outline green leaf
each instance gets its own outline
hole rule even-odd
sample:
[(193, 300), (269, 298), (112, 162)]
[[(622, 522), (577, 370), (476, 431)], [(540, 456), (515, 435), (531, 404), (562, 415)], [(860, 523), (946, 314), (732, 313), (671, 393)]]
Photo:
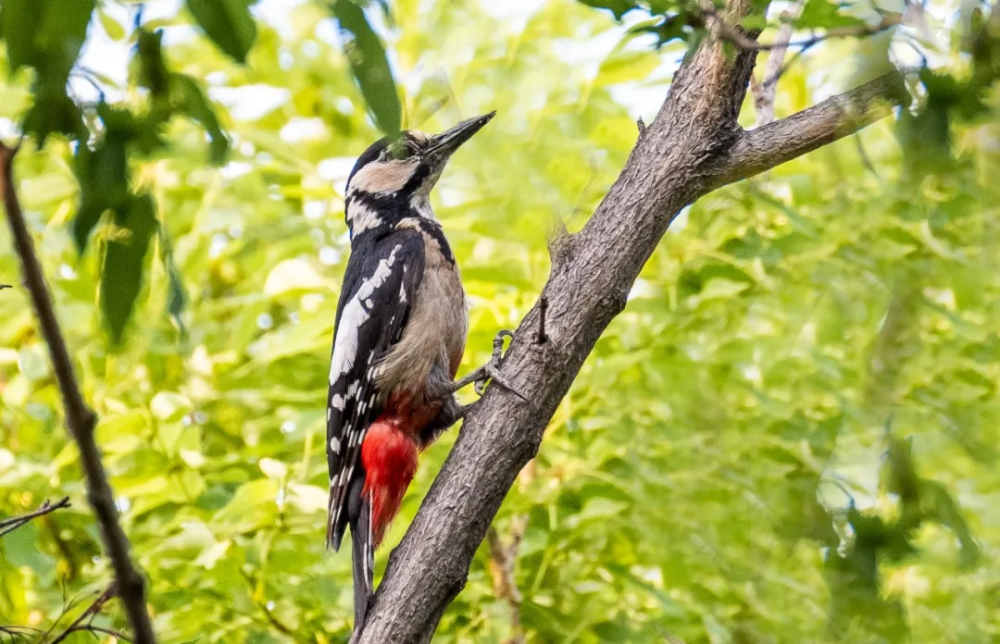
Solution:
[(116, 213), (116, 224), (120, 233), (108, 240), (100, 281), (100, 308), (106, 325), (115, 344), (121, 344), (126, 326), (133, 313), (136, 300), (141, 290), (148, 247), (157, 225), (153, 199), (147, 193), (132, 198), (126, 210)]
[(579, 0), (584, 4), (593, 8), (604, 9), (612, 12), (616, 20), (621, 20), (625, 14), (640, 7), (632, 0)]
[(103, 213), (110, 209), (118, 209), (124, 206), (130, 197), (129, 191), (125, 141), (119, 137), (107, 137), (92, 150), (84, 145), (80, 145), (74, 158), (74, 172), (80, 185), (80, 205), (71, 226), (73, 236), (78, 252), (82, 254), (86, 247), (90, 234), (99, 222)]
[(229, 141), (221, 127), (216, 114), (198, 83), (190, 76), (175, 73), (171, 78), (173, 99), (175, 103), (174, 107), (180, 113), (187, 116), (202, 126), (210, 140), (210, 159), (213, 164), (220, 164), (225, 161), (229, 148)]
[(97, 0), (4, 0), (0, 5), (0, 30), (6, 43), (11, 74), (23, 67), (32, 67), (36, 71), (34, 85), (35, 101), (30, 110), (25, 114), (22, 127), (25, 132), (35, 135), (40, 147), (50, 134), (58, 132), (76, 138), (85, 133), (79, 109), (66, 94), (66, 84), (86, 37), (88, 25)]
[(333, 6), (333, 12), (347, 41), (345, 48), (356, 80), (378, 128), (383, 132), (390, 135), (400, 131), (401, 123), (401, 106), (395, 83), (383, 45), (369, 24), (361, 7), (350, 0), (337, 0)]
[(162, 49), (162, 32), (151, 32), (143, 30), (139, 34), (135, 64), (136, 79), (140, 86), (149, 90), (152, 101), (152, 106), (148, 119), (151, 130), (155, 131), (175, 114), (184, 115), (196, 122), (204, 129), (210, 140), (210, 159), (213, 164), (221, 164), (225, 160), (229, 147), (229, 141), (222, 129), (215, 112), (198, 82), (190, 76), (171, 72), (166, 65)]
[(37, 17), (33, 0), (5, 0), (0, 6), (0, 33), (6, 43), (7, 54), (11, 75), (21, 67), (33, 65), (35, 60), (35, 48), (33, 24)]
[(609, 56), (602, 63), (595, 81), (595, 86), (601, 87), (645, 79), (660, 63), (659, 57), (653, 51), (618, 51)]
[(247, 55), (253, 46), (256, 38), (256, 25), (249, 8), (257, 0), (187, 0), (188, 9), (209, 38), (226, 54), (239, 63), (245, 63)]
[(856, 26), (863, 25), (864, 21), (854, 17), (841, 14), (839, 9), (849, 5), (840, 4), (826, 0), (808, 0), (795, 23), (796, 29), (827, 29), (837, 27)]
[(187, 331), (182, 315), (188, 300), (188, 294), (183, 282), (183, 278), (175, 262), (173, 252), (173, 246), (165, 226), (159, 225), (159, 236), (162, 262), (168, 278), (167, 311), (169, 316), (176, 326), (182, 337), (186, 337)]
[(651, 33), (657, 35), (657, 49), (675, 39), (686, 40), (694, 34), (692, 22), (692, 16), (682, 13), (663, 16), (658, 20), (646, 22), (633, 28), (634, 33)]
[(119, 41), (124, 39), (126, 35), (125, 28), (105, 11), (102, 10), (98, 12), (98, 17), (101, 24), (107, 34), (112, 40)]
[(7, 44), (11, 73), (23, 66), (35, 67), (41, 78), (56, 80), (67, 78), (85, 40), (88, 25), (97, 0), (5, 0), (0, 5), (0, 29)]
[(38, 147), (42, 147), (49, 136), (54, 133), (64, 134), (72, 139), (79, 139), (85, 137), (87, 131), (83, 121), (82, 112), (72, 99), (66, 95), (64, 88), (55, 89), (46, 86), (37, 88), (34, 103), (23, 118), (22, 127), (24, 133), (34, 135), (37, 141)]
[(980, 549), (974, 538), (958, 504), (946, 487), (935, 481), (924, 481), (922, 490), (926, 499), (926, 511), (929, 518), (950, 529), (958, 540), (961, 551), (961, 566), (965, 569), (970, 569), (976, 566), (980, 558)]
[(135, 59), (138, 70), (138, 82), (140, 86), (149, 90), (154, 102), (167, 98), (169, 89), (170, 73), (165, 64), (162, 51), (162, 31), (152, 32), (141, 30), (138, 36)]
[(183, 395), (167, 391), (161, 391), (154, 396), (150, 403), (150, 409), (155, 417), (162, 421), (167, 422), (179, 421), (182, 417), (190, 412), (192, 408), (192, 403), (190, 399)]

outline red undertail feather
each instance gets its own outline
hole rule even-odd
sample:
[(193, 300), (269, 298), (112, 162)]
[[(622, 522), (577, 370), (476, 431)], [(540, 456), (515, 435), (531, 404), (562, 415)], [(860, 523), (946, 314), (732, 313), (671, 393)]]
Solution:
[(372, 511), (372, 532), (373, 544), (377, 549), (383, 538), (387, 527), (398, 511), (407, 488), (415, 473), (417, 466), (417, 448), (415, 442), (405, 430), (398, 417), (388, 417), (384, 414), (370, 426), (363, 442), (361, 456), (365, 471), (365, 482), (363, 493), (370, 500)]

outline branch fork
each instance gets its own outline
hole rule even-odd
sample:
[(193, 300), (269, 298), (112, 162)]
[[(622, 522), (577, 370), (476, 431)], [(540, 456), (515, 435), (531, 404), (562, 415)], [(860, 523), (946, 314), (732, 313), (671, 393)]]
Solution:
[[(624, 307), (627, 293), (669, 226), (681, 209), (716, 188), (750, 177), (846, 136), (888, 115), (903, 86), (899, 74), (892, 73), (784, 119), (747, 132), (738, 127), (737, 118), (750, 81), (757, 51), (756, 34), (732, 27), (751, 46), (731, 55), (720, 41), (728, 40), (729, 31), (721, 28), (685, 59), (656, 118), (645, 126), (624, 170), (582, 231), (569, 235), (559, 221), (550, 225), (549, 244), (553, 267), (541, 302), (524, 318), (504, 359), (504, 372), (516, 375), (518, 386), (532, 392), (532, 405), (518, 405), (516, 395), (501, 387), (490, 387), (467, 416), (455, 444), (400, 545), (394, 551), (357, 641), (361, 644), (405, 644), (429, 642), (445, 608), (464, 586), (471, 562), (507, 492), (540, 447), (545, 428), (604, 329)], [(726, 19), (738, 22), (751, 12), (751, 0), (731, 0)], [(560, 351), (539, 350), (538, 338), (558, 337)]]

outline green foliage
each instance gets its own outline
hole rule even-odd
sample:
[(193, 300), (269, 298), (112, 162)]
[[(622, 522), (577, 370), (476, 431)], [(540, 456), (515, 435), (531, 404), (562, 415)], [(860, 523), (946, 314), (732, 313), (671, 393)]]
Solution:
[(80, 109), (66, 94), (66, 84), (86, 37), (87, 27), (97, 0), (5, 0), (0, 7), (0, 36), (7, 45), (9, 69), (12, 74), (25, 66), (33, 69), (36, 75), (33, 88), (34, 104), (23, 117), (23, 132), (35, 135), (40, 147), (52, 133), (60, 133), (73, 137), (80, 136), (84, 130)]
[(332, 9), (347, 40), (347, 54), (355, 77), (363, 95), (372, 112), (375, 122), (381, 131), (387, 134), (399, 133), (401, 126), (401, 107), (392, 74), (385, 51), (378, 37), (369, 24), (360, 5), (351, 0), (334, 0)]
[[(993, 553), (1000, 544), (997, 383), (1000, 378), (1000, 278), (997, 92), (991, 81), (996, 47), (972, 36), (972, 20), (946, 29), (954, 44), (917, 84), (905, 116), (708, 196), (684, 211), (646, 265), (623, 314), (608, 329), (552, 422), (540, 453), (508, 496), (495, 525), (503, 537), (528, 517), (515, 572), (527, 642), (659, 642), (672, 635), (692, 644), (754, 642), (991, 642), (1000, 638)], [(97, 434), (137, 559), (150, 576), (150, 602), (162, 642), (345, 642), (351, 620), (350, 557), (324, 551), (326, 466), (323, 454), (325, 386), (337, 292), (349, 249), (343, 217), (343, 184), (352, 162), (384, 127), (340, 45), (329, 41), (331, 11), (326, 1), (296, 4), (279, 29), (263, 20), (243, 65), (205, 37), (167, 39), (158, 32), (190, 28), (188, 13), (134, 30), (103, 2), (108, 19), (136, 46), (127, 83), (107, 79), (104, 102), (78, 103), (88, 134), (49, 137), (43, 150), (24, 149), (17, 159), (21, 196), (86, 395), (101, 417)], [(550, 0), (528, 14), (500, 19), (493, 3), (403, 0), (392, 4), (391, 49), (408, 126), (436, 132), (467, 116), (497, 109), (499, 115), (454, 158), (432, 200), (460, 262), (470, 301), (471, 331), (462, 373), (486, 361), (496, 329), (513, 327), (534, 302), (549, 273), (544, 226), (554, 213), (578, 231), (614, 180), (637, 138), (634, 116), (653, 117), (684, 46), (674, 39), (654, 52), (605, 12), (568, 0)], [(0, 515), (23, 513), (45, 499), (70, 494), (74, 504), (0, 541), (0, 622), (46, 626), (60, 615), (64, 599), (105, 585), (110, 575), (86, 501), (75, 450), (63, 430), (58, 391), (23, 290), (0, 291)], [(474, 560), (467, 586), (444, 616), (437, 642), (505, 642), (512, 637), (510, 605), (495, 595), (487, 547)], [(847, 40), (821, 43), (791, 66), (778, 87), (779, 119), (839, 90), (861, 43)], [(427, 452), (377, 563), (380, 573), (456, 437), (454, 429)], [(23, 121), (36, 101), (37, 74), (19, 72), (0, 85), (0, 125)], [(0, 232), (0, 283), (19, 283), (6, 232)], [(915, 171), (919, 155), (930, 160), (937, 140), (947, 140), (948, 162)], [(912, 117), (935, 121), (906, 139), (899, 121)], [(221, 166), (208, 164), (205, 152), (231, 142)], [(125, 328), (130, 341), (115, 346), (101, 330)], [(947, 137), (930, 105), (939, 90)], [(105, 625), (123, 627), (118, 606), (110, 605)], [(0, 68), (12, 69), (10, 44), (0, 48)], [(965, 111), (967, 88), (984, 109)]]
[(256, 24), (250, 11), (251, 5), (255, 4), (257, 0), (187, 0), (187, 7), (198, 24), (219, 48), (236, 62), (244, 63), (256, 39)]
[(126, 207), (117, 209), (114, 219), (116, 230), (111, 232), (106, 245), (100, 284), (100, 307), (113, 341), (118, 344), (122, 341), (126, 325), (132, 316), (136, 300), (141, 289), (146, 266), (145, 260), (156, 226), (155, 205), (148, 193), (129, 197)]
[(856, 17), (843, 14), (841, 9), (850, 8), (850, 4), (836, 3), (826, 0), (809, 0), (803, 4), (803, 8), (795, 22), (796, 28), (807, 29), (816, 29), (858, 26), (863, 25), (864, 21)]

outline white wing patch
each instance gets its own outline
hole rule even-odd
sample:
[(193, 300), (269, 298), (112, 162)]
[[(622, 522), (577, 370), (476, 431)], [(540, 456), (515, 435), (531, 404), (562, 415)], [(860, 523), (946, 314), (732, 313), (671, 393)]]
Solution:
[(332, 386), (340, 376), (349, 372), (357, 357), (359, 329), (370, 317), (369, 310), (362, 304), (391, 276), (396, 254), (403, 245), (395, 245), (388, 258), (381, 259), (373, 274), (365, 279), (355, 295), (344, 307), (336, 337), (329, 376), (329, 381)]

